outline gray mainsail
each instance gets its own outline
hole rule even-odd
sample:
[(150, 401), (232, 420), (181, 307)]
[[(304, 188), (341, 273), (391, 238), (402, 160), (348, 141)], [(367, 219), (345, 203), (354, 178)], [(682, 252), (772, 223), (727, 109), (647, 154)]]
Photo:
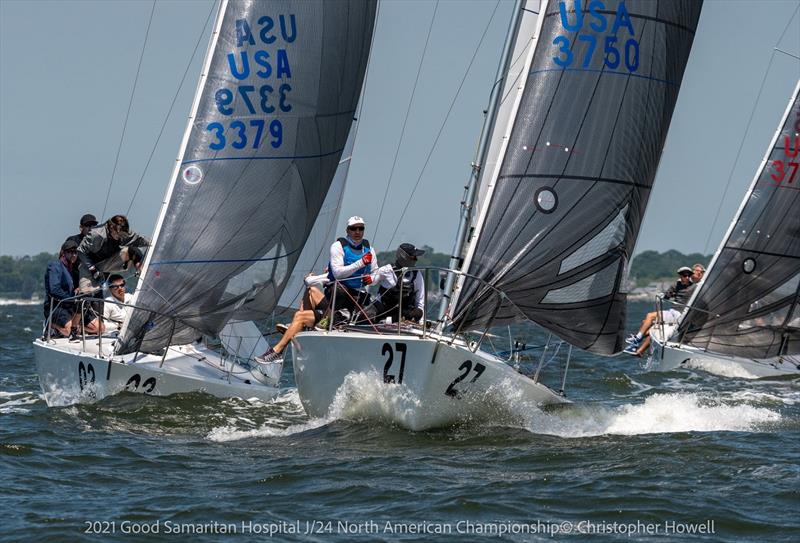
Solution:
[(136, 304), (144, 309), (134, 311), (123, 333), (117, 352), (154, 352), (168, 345), (187, 343), (203, 333), (216, 334), (235, 313), (238, 319), (266, 316), (272, 311), (281, 295), (327, 195), (350, 130), (366, 68), (376, 12), (375, 0), (255, 0), (235, 2), (223, 0), (176, 171), (165, 201), (137, 293)]
[(699, 18), (702, 2), (691, 0), (654, 0), (608, 2), (589, 0), (549, 2), (541, 15), (542, 25), (528, 77), (499, 175), (490, 191), (466, 259), (465, 271), (505, 294), (501, 296), (475, 279), (464, 280), (453, 313), (456, 328), (469, 329), (531, 319), (576, 346), (602, 355), (621, 351), (626, 296), (621, 287), (649, 196)]
[(774, 138), (746, 196), (703, 281), (694, 296), (675, 336), (684, 343), (719, 353), (755, 358), (766, 358), (800, 353), (800, 171), (800, 114), (799, 81)]

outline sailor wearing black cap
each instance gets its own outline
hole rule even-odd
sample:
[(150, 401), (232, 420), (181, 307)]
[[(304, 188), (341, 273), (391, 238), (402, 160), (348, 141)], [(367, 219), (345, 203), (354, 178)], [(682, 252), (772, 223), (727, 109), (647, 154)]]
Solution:
[[(98, 221), (94, 215), (87, 213), (82, 216), (79, 223), (79, 233), (68, 237), (65, 241), (72, 241), (76, 243), (76, 246), (79, 246), (84, 237), (87, 235), (92, 228), (98, 225)], [(79, 278), (78, 269), (78, 265), (74, 265), (71, 272), (74, 285), (78, 285)]]
[[(364, 310), (368, 321), (379, 321), (389, 317), (396, 320), (401, 312), (404, 319), (418, 321), (423, 317), (424, 311), (425, 289), (423, 274), (414, 269), (404, 272), (399, 282), (397, 278), (404, 268), (412, 268), (416, 266), (418, 257), (426, 252), (409, 243), (401, 243), (397, 250), (394, 265), (381, 267), (373, 274), (375, 282), (379, 284), (378, 296), (372, 304)], [(401, 288), (402, 286), (402, 312), (399, 308), (400, 304)]]

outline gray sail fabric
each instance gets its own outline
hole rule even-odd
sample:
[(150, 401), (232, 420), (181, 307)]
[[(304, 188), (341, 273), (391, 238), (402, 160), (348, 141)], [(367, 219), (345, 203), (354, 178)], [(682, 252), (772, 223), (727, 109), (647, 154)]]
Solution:
[(337, 170), (325, 200), (294, 269), (291, 273), (286, 286), (278, 304), (280, 308), (297, 308), (305, 290), (304, 279), (307, 273), (322, 274), (330, 258), (330, 253), (329, 249), (333, 240), (337, 238), (336, 232), (337, 222), (339, 216), (357, 132), (356, 122), (354, 121)]
[(800, 171), (800, 99), (797, 94), (800, 87), (799, 81), (788, 112), (773, 146), (761, 167), (739, 213), (682, 321), (675, 338), (697, 347), (719, 353), (755, 358), (766, 358), (800, 353)]
[(213, 49), (207, 78), (199, 96), (198, 109), (191, 126), (180, 169), (135, 302), (144, 309), (133, 312), (117, 352), (155, 352), (169, 344), (188, 343), (202, 334), (217, 334), (234, 313), (239, 320), (264, 317), (274, 310), (326, 197), (348, 137), (366, 69), (377, 3), (363, 0), (254, 0), (224, 3), (218, 41)]
[(650, 193), (695, 32), (702, 3), (694, 0), (630, 1), (620, 2), (550, 2), (545, 11), (542, 29), (501, 170), (466, 270), (474, 279), (465, 280), (453, 314), (455, 328), (470, 329), (531, 319), (576, 346), (599, 354), (612, 354), (622, 349), (626, 296), (620, 289)]

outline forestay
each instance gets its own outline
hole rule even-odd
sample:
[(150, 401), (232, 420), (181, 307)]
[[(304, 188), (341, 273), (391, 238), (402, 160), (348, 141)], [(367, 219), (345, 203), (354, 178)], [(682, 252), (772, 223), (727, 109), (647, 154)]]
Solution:
[(714, 352), (754, 358), (767, 358), (800, 353), (800, 171), (800, 103), (798, 82), (777, 132), (742, 204), (702, 283), (690, 303), (690, 307), (675, 336), (685, 343)]
[[(263, 317), (271, 312), (280, 297), (326, 197), (347, 140), (365, 72), (376, 10), (376, 1), (271, 0), (222, 3), (179, 160), (157, 227), (137, 295), (137, 305), (149, 309), (134, 311), (117, 352), (153, 352), (168, 345), (190, 342), (202, 333), (217, 334), (234, 313), (239, 320)], [(171, 320), (155, 312), (176, 318), (173, 332)]]
[(654, 179), (703, 3), (692, 0), (633, 1), (549, 2), (544, 9), (542, 24), (527, 80), (499, 174), (483, 208), (465, 266), (466, 271), (505, 293), (502, 299), (477, 281), (465, 281), (453, 314), (456, 327), (467, 329), (531, 319), (578, 347), (604, 355), (620, 351), (625, 320), (625, 299), (622, 284)]

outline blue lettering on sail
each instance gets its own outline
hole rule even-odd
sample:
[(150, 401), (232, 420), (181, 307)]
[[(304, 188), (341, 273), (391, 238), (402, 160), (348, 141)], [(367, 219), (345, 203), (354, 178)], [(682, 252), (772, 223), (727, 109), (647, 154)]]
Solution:
[(236, 36), (237, 40), (237, 47), (242, 47), (245, 41), (251, 45), (255, 45), (255, 41), (252, 35), (250, 27), (246, 19), (237, 19), (235, 23)]
[(276, 78), (280, 79), (287, 78), (291, 78), (291, 70), (286, 50), (284, 49), (279, 49), (277, 52)]
[(269, 34), (274, 26), (274, 21), (271, 17), (267, 16), (263, 16), (257, 21), (262, 27), (260, 34), (261, 41), (266, 44), (270, 44), (274, 43), (277, 38)]
[(628, 28), (631, 36), (635, 36), (633, 25), (626, 7), (624, 1), (619, 4), (617, 9), (617, 13), (612, 30), (612, 34), (616, 35), (618, 31), (621, 26)]
[(237, 62), (233, 53), (229, 53), (227, 57), (231, 75), (237, 79), (242, 80), (247, 79), (250, 73), (249, 66), (248, 56), (245, 51), (241, 51), (240, 54), (242, 65), (241, 71), (238, 67)]
[(598, 10), (603, 10), (605, 6), (600, 0), (592, 0), (589, 4), (588, 8), (592, 18), (597, 20), (589, 24), (590, 26), (595, 32), (601, 33), (606, 31), (607, 25), (607, 19), (603, 14), (598, 12)]
[(269, 55), (268, 51), (260, 50), (254, 54), (254, 59), (256, 63), (263, 68), (263, 70), (259, 70), (255, 73), (260, 77), (265, 79), (270, 77), (272, 70), (272, 68), (268, 61)]
[[(557, 47), (556, 53), (552, 58), (553, 62), (562, 69), (579, 70), (617, 70), (623, 68), (632, 74), (638, 70), (640, 62), (639, 53), (639, 45), (631, 17), (623, 0), (618, 2), (610, 32), (604, 36), (610, 26), (605, 12), (606, 6), (603, 0), (591, 0), (587, 5), (588, 16), (584, 17), (579, 0), (572, 0), (571, 7), (569, 0), (561, 0), (559, 4), (559, 19), (563, 32), (558, 34), (551, 43)], [(626, 29), (632, 38), (626, 39), (618, 35), (619, 31)], [(580, 33), (575, 39), (567, 33)], [(576, 60), (580, 62), (580, 66), (572, 66)], [(574, 13), (573, 21), (570, 13)]]
[(574, 11), (576, 20), (574, 24), (570, 24), (567, 12), (566, 5), (564, 1), (559, 2), (559, 8), (562, 27), (571, 32), (576, 32), (580, 30), (583, 25), (583, 14), (579, 6), (576, 5), (576, 0), (573, 0)]
[(295, 42), (299, 35), (296, 14), (263, 15), (257, 19), (257, 26), (246, 19), (236, 19), (233, 40), (237, 49), (226, 54), (228, 79), (242, 83), (219, 88), (213, 94), (216, 111), (228, 118), (206, 124), (208, 148), (214, 151), (226, 150), (234, 152), (260, 148), (267, 143), (276, 150), (283, 144), (283, 123), (275, 114), (292, 112), (291, 94), (292, 86), (285, 82), (279, 85), (270, 84), (263, 80), (290, 80), (292, 76), (291, 53), (287, 46)]

